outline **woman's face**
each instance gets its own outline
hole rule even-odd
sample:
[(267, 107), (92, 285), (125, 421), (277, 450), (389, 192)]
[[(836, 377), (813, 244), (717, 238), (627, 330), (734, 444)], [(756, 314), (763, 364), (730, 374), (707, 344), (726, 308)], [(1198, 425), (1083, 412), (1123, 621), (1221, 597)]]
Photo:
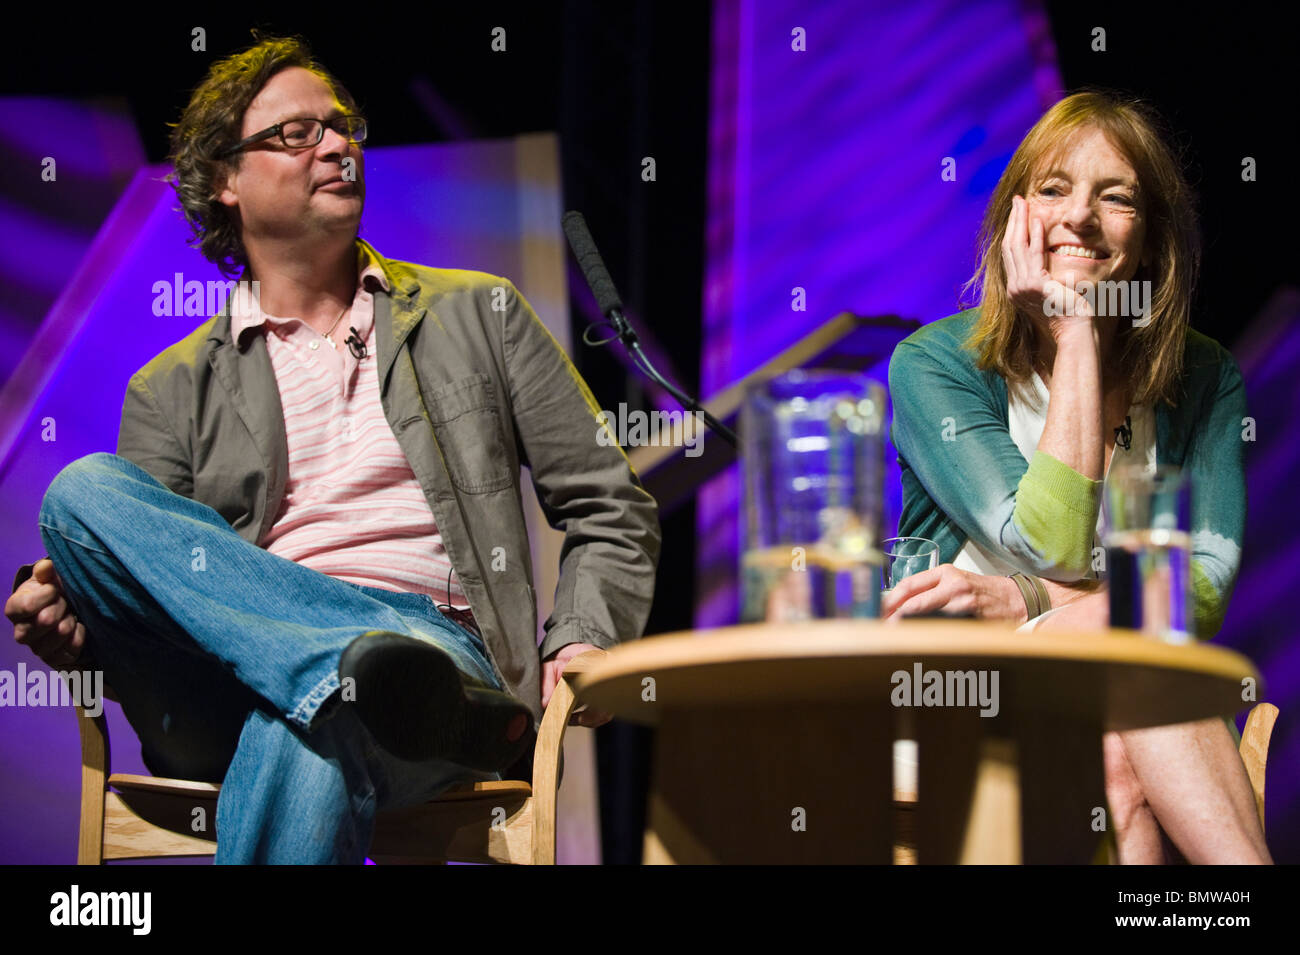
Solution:
[(1045, 264), (1053, 278), (1074, 289), (1079, 282), (1128, 281), (1136, 272), (1144, 253), (1145, 221), (1137, 191), (1137, 175), (1126, 159), (1113, 147), (1098, 128), (1086, 128), (1077, 132), (1064, 155), (1054, 167), (1040, 166), (1032, 180), (1027, 198), (1030, 220), (1038, 219), (1043, 223)]

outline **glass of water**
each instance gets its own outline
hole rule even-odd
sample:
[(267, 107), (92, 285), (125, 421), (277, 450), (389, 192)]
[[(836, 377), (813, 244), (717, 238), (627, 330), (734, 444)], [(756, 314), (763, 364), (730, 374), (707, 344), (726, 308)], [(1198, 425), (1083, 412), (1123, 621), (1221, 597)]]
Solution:
[(1138, 630), (1174, 644), (1191, 642), (1195, 631), (1191, 600), (1190, 484), (1188, 475), (1176, 467), (1166, 466), (1150, 469), (1138, 465), (1113, 469), (1107, 477), (1104, 496), (1106, 569), (1108, 583), (1111, 627)]
[(899, 582), (907, 577), (938, 567), (939, 548), (936, 543), (927, 539), (916, 537), (890, 538), (882, 542), (881, 548), (883, 557), (882, 572), (882, 587), (885, 592), (892, 590)]

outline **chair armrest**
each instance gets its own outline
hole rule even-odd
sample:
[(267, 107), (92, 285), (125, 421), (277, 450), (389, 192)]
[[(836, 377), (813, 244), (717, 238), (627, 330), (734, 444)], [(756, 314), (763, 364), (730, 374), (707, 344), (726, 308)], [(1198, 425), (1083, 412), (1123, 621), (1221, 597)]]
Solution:
[(570, 680), (582, 673), (586, 672), (606, 655), (607, 651), (600, 649), (592, 649), (574, 657), (566, 663), (561, 677), (565, 680)]
[(533, 803), (533, 860), (536, 865), (554, 861), (558, 777), (564, 734), (575, 712), (576, 700), (570, 681), (605, 654), (604, 650), (592, 650), (579, 655), (568, 661), (544, 712), (535, 746), (532, 777)]
[(111, 762), (107, 723), (106, 717), (102, 714), (92, 717), (83, 706), (76, 706), (82, 755), (82, 764), (84, 769), (94, 771), (106, 778)]
[[(606, 655), (607, 651), (600, 649), (594, 649), (583, 653), (573, 658), (566, 663), (562, 676), (561, 682), (566, 684), (576, 681), (577, 677), (586, 672)], [(568, 721), (568, 725), (580, 725), (577, 716), (586, 710), (586, 703), (572, 707)], [(569, 691), (572, 692), (572, 687), (568, 686)]]
[(1240, 745), (1239, 751), (1247, 772), (1255, 798), (1261, 826), (1265, 826), (1265, 785), (1267, 758), (1271, 734), (1279, 714), (1278, 708), (1272, 704), (1264, 702), (1255, 705), (1250, 711)]

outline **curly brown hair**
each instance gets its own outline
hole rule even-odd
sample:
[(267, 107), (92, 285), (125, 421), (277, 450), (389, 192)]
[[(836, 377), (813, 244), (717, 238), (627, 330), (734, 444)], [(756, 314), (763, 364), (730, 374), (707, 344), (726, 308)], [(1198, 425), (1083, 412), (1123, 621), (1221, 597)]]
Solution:
[(1175, 406), (1182, 372), (1183, 349), (1201, 260), (1201, 241), (1194, 196), (1166, 125), (1151, 106), (1136, 98), (1107, 90), (1087, 89), (1065, 97), (1050, 108), (1026, 135), (1009, 162), (988, 204), (980, 235), (980, 262), (965, 291), (979, 288), (980, 315), (968, 344), (977, 352), (979, 368), (998, 372), (1013, 389), (1023, 390), (1032, 376), (1033, 331), (1030, 319), (1016, 310), (1008, 295), (1001, 249), (1014, 196), (1029, 193), (1040, 170), (1051, 166), (1081, 129), (1098, 128), (1135, 169), (1147, 221), (1146, 252), (1150, 263), (1139, 268), (1136, 278), (1152, 282), (1150, 323), (1142, 328), (1120, 323), (1118, 337), (1120, 373), (1132, 385), (1135, 405), (1162, 402)]
[(171, 125), (169, 158), (174, 170), (165, 180), (172, 184), (192, 232), (189, 241), (228, 278), (238, 277), (249, 265), (235, 217), (217, 198), (228, 172), (238, 168), (243, 156), (242, 150), (225, 159), (214, 158), (223, 150), (239, 141), (245, 112), (267, 81), (280, 71), (294, 67), (305, 68), (320, 77), (349, 112), (357, 112), (356, 102), (346, 88), (314, 58), (306, 41), (300, 37), (270, 37), (253, 30), (254, 46), (212, 64), (205, 78), (194, 90), (178, 122)]

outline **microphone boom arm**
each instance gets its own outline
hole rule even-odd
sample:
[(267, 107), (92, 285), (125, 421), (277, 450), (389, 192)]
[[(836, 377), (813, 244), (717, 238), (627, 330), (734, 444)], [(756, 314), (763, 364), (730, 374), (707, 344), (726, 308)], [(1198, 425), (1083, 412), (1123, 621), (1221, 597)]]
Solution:
[(614, 323), (614, 327), (619, 331), (618, 338), (624, 345), (636, 366), (651, 380), (670, 393), (687, 411), (699, 413), (707, 426), (726, 441), (734, 448), (738, 443), (737, 434), (717, 419), (695, 399), (680, 389), (658, 372), (642, 349), (634, 331), (622, 315), (618, 314), (619, 321)]

